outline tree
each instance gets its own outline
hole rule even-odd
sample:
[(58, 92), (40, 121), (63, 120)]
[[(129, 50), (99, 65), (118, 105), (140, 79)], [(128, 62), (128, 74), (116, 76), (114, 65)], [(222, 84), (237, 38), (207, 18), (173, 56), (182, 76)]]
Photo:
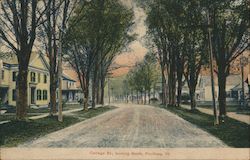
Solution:
[(96, 98), (99, 94), (99, 88), (101, 93), (100, 98), (102, 106), (104, 103), (104, 91), (106, 75), (107, 75), (109, 67), (112, 63), (114, 59), (133, 39), (133, 35), (129, 35), (129, 31), (130, 31), (133, 24), (133, 13), (131, 9), (129, 9), (117, 2), (106, 0), (107, 1), (98, 2), (99, 10), (98, 15), (99, 21), (98, 33), (96, 40), (96, 53), (95, 66), (92, 73), (92, 108), (94, 108), (96, 103)]
[(158, 73), (156, 70), (156, 62), (157, 62), (153, 54), (149, 53), (145, 56), (145, 57), (143, 61), (139, 63), (137, 63), (135, 67), (129, 72), (127, 76), (126, 83), (130, 87), (124, 88), (124, 93), (128, 94), (128, 88), (137, 92), (137, 100), (138, 98), (138, 92), (139, 94), (140, 92), (142, 101), (143, 101), (143, 94), (144, 96), (144, 102), (142, 103), (146, 104), (146, 98), (147, 96), (149, 100), (148, 103), (150, 104), (151, 91), (156, 84), (158, 79), (159, 74)]
[(211, 21), (212, 37), (212, 43), (213, 51), (217, 66), (217, 71), (219, 90), (219, 94), (218, 98), (219, 104), (219, 113), (220, 117), (224, 117), (226, 114), (226, 83), (227, 77), (230, 73), (230, 66), (233, 61), (244, 52), (248, 45), (249, 37), (249, 9), (247, 0), (238, 1), (234, 0), (227, 0), (229, 1), (209, 2), (205, 4), (210, 16)]
[(90, 2), (85, 6), (84, 10), (77, 10), (77, 15), (72, 17), (72, 22), (79, 17), (83, 17), (77, 23), (81, 25), (70, 25), (67, 38), (64, 40), (69, 42), (67, 46), (67, 59), (76, 71), (81, 82), (84, 95), (85, 109), (87, 104), (89, 93), (89, 81), (93, 80), (92, 81), (92, 106), (94, 109), (96, 102), (96, 96), (101, 92), (100, 100), (103, 105), (104, 103), (104, 95), (105, 81), (109, 68), (112, 63), (114, 59), (133, 39), (133, 35), (129, 35), (129, 32), (132, 26), (133, 18), (133, 12), (122, 5), (118, 2), (107, 0), (99, 1), (95, 0)]
[(50, 114), (52, 115), (56, 114), (57, 111), (56, 106), (56, 92), (58, 80), (58, 50), (57, 39), (62, 29), (62, 28), (66, 28), (68, 20), (71, 14), (75, 8), (76, 4), (78, 1), (71, 2), (68, 0), (62, 0), (58, 1), (50, 0), (47, 1), (43, 0), (43, 5), (48, 7), (47, 8), (47, 9), (43, 19), (46, 20), (39, 28), (39, 33), (41, 38), (40, 38), (45, 47), (45, 51), (49, 59), (49, 63), (50, 83)]
[(26, 108), (28, 107), (27, 94), (28, 85), (27, 81), (28, 73), (28, 68), (30, 57), (34, 44), (36, 37), (36, 31), (38, 26), (43, 23), (42, 18), (43, 15), (47, 9), (47, 6), (40, 5), (38, 0), (15, 1), (17, 0), (1, 0), (0, 21), (0, 37), (9, 48), (16, 54), (18, 61), (18, 69), (19, 69), (16, 86), (17, 90), (16, 94), (17, 98), (16, 104), (17, 108), (16, 116), (19, 121), (25, 119), (26, 113)]
[[(148, 35), (156, 49), (161, 67), (162, 76), (162, 80), (163, 104), (166, 104), (166, 97), (168, 94), (168, 104), (172, 106), (176, 106), (176, 90), (177, 76), (182, 82), (183, 71), (183, 67), (179, 67), (176, 62), (180, 59), (181, 51), (182, 38), (182, 34), (180, 31), (182, 23), (183, 10), (184, 10), (182, 1), (174, 1), (168, 0), (170, 1), (151, 1), (151, 5), (149, 9), (147, 9), (148, 18), (147, 19), (148, 31)], [(168, 81), (166, 86), (166, 78)], [(179, 91), (182, 89), (179, 87)]]
[(207, 59), (207, 47), (207, 42), (208, 40), (206, 35), (207, 35), (205, 28), (203, 26), (205, 22), (204, 23), (204, 18), (201, 13), (202, 12), (202, 8), (199, 2), (200, 1), (195, 1), (191, 0), (187, 5), (188, 6), (185, 12), (186, 21), (184, 24), (185, 28), (184, 29), (184, 43), (185, 43), (184, 47), (186, 54), (186, 60), (185, 67), (186, 69), (184, 74), (188, 84), (190, 97), (191, 101), (191, 110), (195, 110), (196, 108), (196, 88), (202, 65), (206, 63)]

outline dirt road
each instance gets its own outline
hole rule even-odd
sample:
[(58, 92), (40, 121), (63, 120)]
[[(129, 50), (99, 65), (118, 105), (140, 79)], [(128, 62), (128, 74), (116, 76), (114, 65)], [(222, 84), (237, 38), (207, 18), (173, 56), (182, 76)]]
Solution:
[(162, 148), (185, 147), (227, 147), (220, 140), (173, 114), (163, 109), (149, 106), (137, 105), (130, 104), (126, 105), (118, 104), (119, 108), (96, 117), (77, 124), (67, 128), (47, 135), (31, 142), (27, 142), (19, 147), (111, 147), (134, 148)]

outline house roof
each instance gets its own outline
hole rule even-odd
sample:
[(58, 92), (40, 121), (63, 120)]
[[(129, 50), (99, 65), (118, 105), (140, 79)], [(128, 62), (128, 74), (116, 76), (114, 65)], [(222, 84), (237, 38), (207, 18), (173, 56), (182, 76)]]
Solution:
[[(14, 64), (14, 66), (18, 65), (18, 62), (17, 57), (14, 53), (10, 52), (4, 52), (6, 53), (0, 52), (0, 57), (3, 61), (4, 64), (8, 66), (13, 66)], [(48, 57), (40, 52), (32, 52), (30, 56), (29, 66), (32, 66), (35, 61), (37, 58), (41, 58), (42, 62), (47, 69), (49, 69), (49, 62)]]
[(63, 74), (63, 80), (71, 81), (72, 82), (76, 82), (76, 80), (75, 80), (71, 77), (68, 75), (64, 73)]
[[(237, 85), (230, 90), (234, 91), (237, 91), (242, 90), (242, 84), (241, 83)], [(248, 86), (248, 85), (245, 81), (244, 83), (244, 88), (247, 88)]]

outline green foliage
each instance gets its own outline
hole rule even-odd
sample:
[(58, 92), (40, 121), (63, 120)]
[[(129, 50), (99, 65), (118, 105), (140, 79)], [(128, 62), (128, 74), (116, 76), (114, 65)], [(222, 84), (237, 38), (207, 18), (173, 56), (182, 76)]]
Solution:
[(72, 45), (79, 45), (79, 47), (83, 47), (87, 50), (96, 55), (102, 53), (104, 58), (108, 58), (108, 57), (118, 53), (123, 50), (125, 46), (133, 40), (134, 36), (135, 35), (129, 34), (133, 24), (133, 14), (132, 10), (128, 9), (116, 1), (108, 0), (102, 1), (98, 0), (93, 0), (84, 5), (83, 9), (80, 5), (76, 11), (75, 16), (72, 17), (70, 21), (70, 26), (65, 37), (66, 44), (66, 48), (72, 48)]
[(145, 56), (145, 57), (143, 61), (139, 63), (137, 63), (135, 67), (128, 73), (127, 78), (128, 85), (130, 89), (131, 90), (139, 92), (148, 91), (150, 91), (157, 82), (159, 75), (159, 73), (157, 67), (157, 62), (153, 54), (149, 53)]
[(92, 92), (92, 99), (95, 103), (95, 93), (97, 89), (98, 83), (106, 81), (105, 79), (110, 71), (110, 66), (114, 60), (116, 56), (126, 49), (129, 43), (134, 40), (134, 36), (131, 32), (133, 25), (134, 14), (132, 10), (127, 8), (117, 1), (109, 0), (93, 0), (86, 3), (80, 5), (76, 10), (75, 15), (70, 20), (69, 28), (64, 38), (65, 60), (68, 61), (77, 73), (80, 80), (82, 89), (85, 95), (89, 95), (89, 83), (92, 79)]

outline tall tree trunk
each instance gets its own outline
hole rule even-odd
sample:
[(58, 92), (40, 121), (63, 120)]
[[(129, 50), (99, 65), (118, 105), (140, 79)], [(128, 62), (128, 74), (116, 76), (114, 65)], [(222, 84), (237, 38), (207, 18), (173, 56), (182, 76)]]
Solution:
[(19, 70), (17, 78), (17, 83), (16, 89), (17, 87), (16, 94), (16, 118), (19, 120), (24, 120), (27, 114), (28, 102), (28, 94), (27, 90), (28, 88), (27, 82), (28, 72), (28, 64), (25, 64), (25, 62), (19, 61), (19, 67), (18, 65)]
[(100, 96), (101, 89), (100, 86), (100, 78), (98, 75), (96, 86), (96, 104), (101, 104), (100, 101), (101, 101)]
[(141, 104), (143, 104), (143, 91), (141, 91), (141, 97), (140, 95), (141, 100)]
[(176, 79), (177, 81), (176, 73), (177, 69), (176, 71), (176, 56), (177, 55), (173, 54), (171, 60), (171, 69), (170, 73), (171, 75), (171, 85), (170, 83), (171, 87), (171, 93), (170, 91), (171, 96), (171, 100), (170, 104), (173, 106), (176, 106)]
[(181, 103), (182, 92), (182, 88), (183, 86), (182, 81), (183, 77), (184, 69), (183, 57), (179, 58), (178, 57), (178, 62), (181, 63), (177, 65), (177, 84), (178, 82), (177, 91), (177, 106), (179, 107)]
[(161, 69), (162, 74), (161, 72), (162, 76), (162, 104), (165, 105), (166, 105), (166, 80), (164, 72), (164, 68)]
[(98, 69), (98, 64), (95, 65), (94, 74), (93, 72), (94, 76), (93, 74), (92, 87), (92, 108), (95, 108), (96, 106), (96, 97), (97, 87), (98, 83), (97, 85), (98, 81), (97, 82)]
[(169, 89), (168, 87), (169, 93), (169, 105), (171, 106), (175, 106), (176, 104), (176, 71), (174, 66), (175, 66), (174, 62), (170, 62), (172, 63), (170, 66), (170, 70), (169, 74), (168, 83)]
[(88, 111), (88, 105), (89, 95), (89, 91), (88, 86), (87, 86), (84, 92), (84, 94), (83, 107), (84, 111)]
[(192, 90), (190, 94), (191, 104), (191, 110), (196, 110), (196, 101), (195, 92), (194, 94)]
[(104, 105), (104, 98), (105, 84), (105, 79), (104, 75), (101, 79), (101, 94), (100, 101), (102, 105), (103, 107)]
[(54, 75), (54, 72), (51, 71), (50, 74), (50, 115), (53, 116), (57, 113), (56, 102), (56, 91), (57, 87), (56, 84), (57, 86), (57, 81)]
[(219, 113), (220, 119), (221, 117), (226, 115), (226, 74), (222, 72), (224, 71), (219, 71), (218, 77), (219, 93), (218, 97), (219, 105)]
[(147, 97), (147, 91), (145, 89), (144, 96), (144, 105), (146, 105), (147, 99), (146, 101)]
[(138, 90), (136, 94), (137, 104), (141, 103), (139, 101), (139, 93)]
[(179, 108), (181, 103), (182, 89), (182, 80), (178, 79), (178, 87), (177, 91), (178, 89), (177, 94), (177, 105)]
[(148, 98), (149, 98), (148, 102), (150, 105), (151, 101), (151, 94), (149, 89), (148, 94)]
[(196, 102), (195, 89), (191, 88), (193, 89), (190, 89), (190, 93), (191, 105), (191, 110), (196, 110)]
[(96, 85), (94, 80), (93, 79), (92, 88), (92, 106), (91, 104), (92, 108), (94, 108), (96, 107)]
[(134, 98), (133, 91), (131, 91), (131, 100), (133, 104), (134, 102)]

